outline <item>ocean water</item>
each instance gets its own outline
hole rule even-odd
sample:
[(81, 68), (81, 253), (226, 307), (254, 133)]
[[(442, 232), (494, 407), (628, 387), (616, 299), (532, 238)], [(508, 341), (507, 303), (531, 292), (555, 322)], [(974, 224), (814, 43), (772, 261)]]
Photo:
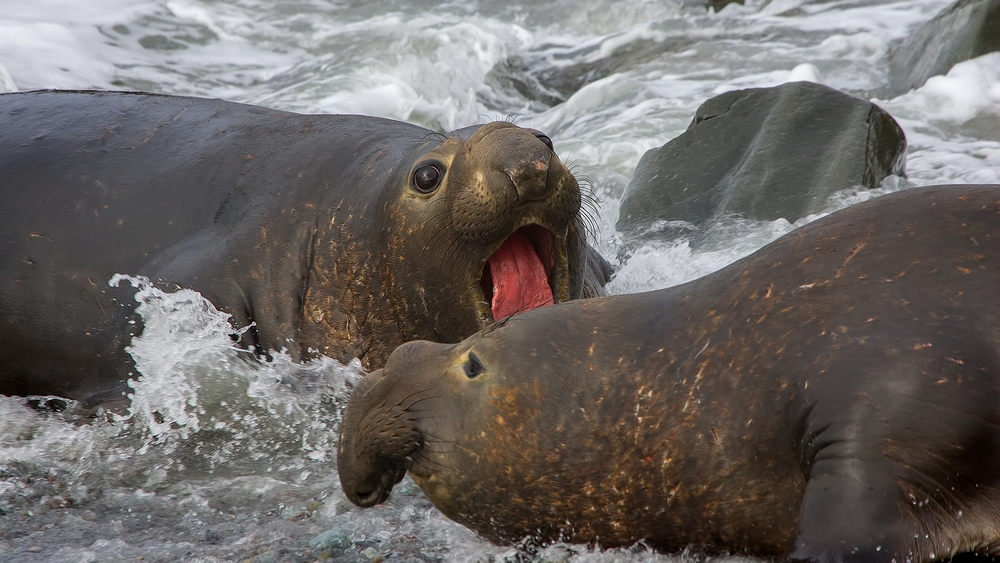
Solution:
[[(906, 178), (891, 177), (875, 192), (847, 190), (830, 199), (828, 212), (882, 193), (936, 183), (1000, 183), (1000, 52), (968, 61), (899, 98), (878, 99), (888, 76), (887, 51), (949, 4), (948, 0), (749, 0), (714, 14), (691, 0), (557, 0), (549, 2), (266, 0), (0, 0), (0, 91), (46, 88), (141, 90), (222, 98), (301, 112), (360, 113), (400, 119), (442, 131), (511, 116), (550, 135), (559, 153), (590, 186), (598, 202), (592, 242), (614, 262), (621, 240), (614, 228), (621, 194), (642, 153), (682, 133), (701, 102), (723, 91), (808, 79), (872, 99), (898, 119), (909, 140)], [(356, 363), (345, 366), (326, 358), (300, 365), (279, 354), (270, 363), (249, 363), (231, 344), (227, 317), (191, 290), (165, 295), (127, 276), (119, 282), (136, 284), (145, 331), (129, 348), (141, 373), (130, 412), (86, 421), (73, 410), (41, 412), (25, 406), (25, 400), (0, 396), (0, 561), (33, 561), (518, 561), (629, 562), (695, 560), (696, 554), (653, 554), (641, 546), (607, 551), (585, 546), (494, 546), (439, 514), (407, 478), (386, 505), (360, 511), (343, 499), (335, 469), (335, 442), (344, 403), (362, 372)], [(711, 232), (713, 243), (693, 250), (686, 240), (663, 241), (638, 248), (620, 268), (609, 289), (618, 294), (666, 287), (712, 272), (817, 216), (796, 222), (732, 221)]]

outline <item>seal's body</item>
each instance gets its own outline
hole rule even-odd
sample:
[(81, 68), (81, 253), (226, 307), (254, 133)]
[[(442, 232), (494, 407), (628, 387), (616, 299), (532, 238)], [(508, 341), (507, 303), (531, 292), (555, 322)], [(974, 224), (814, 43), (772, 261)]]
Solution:
[(1000, 186), (946, 186), (906, 190), (839, 211), (789, 234), (714, 274), (667, 290), (581, 301), (529, 312), (452, 345), (411, 342), (395, 350), (384, 367), (359, 384), (346, 410), (337, 462), (347, 498), (364, 507), (383, 500), (405, 469), (443, 513), (496, 542), (511, 542), (533, 534), (547, 541), (595, 542), (606, 547), (643, 541), (667, 551), (699, 545), (708, 550), (815, 561), (929, 562), (968, 552), (997, 553), (1000, 548), (1000, 239)]
[[(120, 396), (130, 361), (123, 350), (132, 333), (132, 288), (111, 289), (107, 283), (115, 273), (147, 277), (162, 288), (193, 288), (231, 316), (235, 327), (251, 326), (248, 338), (259, 352), (285, 349), (297, 361), (313, 351), (345, 361), (358, 356), (367, 368), (379, 367), (393, 348), (414, 337), (456, 342), (491, 323), (498, 306), (505, 313), (597, 293), (602, 285), (600, 262), (586, 245), (580, 223), (580, 191), (577, 182), (552, 151), (550, 140), (539, 132), (500, 122), (442, 135), (402, 122), (363, 116), (301, 115), (216, 100), (120, 92), (32, 92), (0, 95), (0, 394), (53, 394), (94, 401)], [(512, 287), (504, 270), (533, 271), (535, 287)]]

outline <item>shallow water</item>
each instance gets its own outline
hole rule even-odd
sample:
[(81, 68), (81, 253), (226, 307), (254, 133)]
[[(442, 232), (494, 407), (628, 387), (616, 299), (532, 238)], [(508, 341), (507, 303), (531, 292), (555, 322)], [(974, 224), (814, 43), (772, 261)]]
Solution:
[[(353, 112), (396, 118), (444, 131), (509, 115), (548, 133), (562, 158), (591, 183), (596, 198), (594, 244), (613, 261), (621, 241), (614, 229), (619, 197), (641, 154), (683, 132), (700, 102), (723, 91), (808, 79), (871, 98), (898, 119), (908, 138), (907, 178), (889, 178), (875, 194), (934, 183), (1000, 182), (1000, 53), (965, 62), (917, 90), (892, 99), (878, 99), (887, 75), (886, 51), (950, 3), (945, 0), (748, 0), (716, 14), (679, 1), (562, 0), (551, 2), (247, 0), (130, 1), (0, 0), (0, 89), (71, 88), (134, 89), (222, 98), (303, 112)], [(495, 547), (441, 516), (407, 478), (386, 505), (363, 511), (348, 504), (340, 490), (333, 457), (340, 412), (361, 369), (324, 360), (298, 366), (279, 353), (273, 362), (257, 363), (232, 347), (227, 319), (192, 291), (166, 295), (138, 284), (145, 332), (130, 347), (140, 372), (131, 412), (88, 420), (71, 408), (61, 412), (33, 410), (19, 398), (0, 397), (0, 561), (174, 561), (446, 560), (657, 561), (697, 558), (651, 554), (640, 545), (625, 551), (553, 545), (535, 556), (531, 545)], [(647, 245), (633, 252), (609, 288), (617, 293), (671, 286), (715, 270), (815, 217), (795, 223), (737, 221), (717, 226), (695, 252), (684, 239)], [(848, 191), (831, 198), (830, 211), (875, 195)]]

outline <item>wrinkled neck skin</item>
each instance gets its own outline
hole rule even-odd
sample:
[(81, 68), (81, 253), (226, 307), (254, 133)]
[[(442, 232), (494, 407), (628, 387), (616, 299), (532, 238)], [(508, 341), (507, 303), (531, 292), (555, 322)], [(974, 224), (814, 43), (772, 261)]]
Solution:
[[(366, 370), (381, 365), (390, 351), (404, 341), (397, 325), (397, 312), (388, 299), (384, 274), (387, 268), (388, 253), (381, 251), (380, 241), (387, 213), (386, 193), (395, 195), (406, 188), (407, 169), (392, 168), (387, 164), (394, 160), (405, 166), (435, 143), (433, 139), (417, 143), (411, 151), (412, 157), (384, 156), (381, 151), (369, 151), (368, 158), (355, 166), (356, 173), (344, 183), (356, 186), (370, 186), (368, 190), (382, 190), (382, 198), (367, 197), (363, 194), (353, 195), (351, 186), (337, 186), (330, 198), (322, 203), (328, 214), (319, 218), (310, 244), (308, 274), (303, 292), (301, 346), (307, 354), (314, 351), (345, 363), (359, 357)], [(378, 182), (374, 182), (364, 175), (379, 175)]]

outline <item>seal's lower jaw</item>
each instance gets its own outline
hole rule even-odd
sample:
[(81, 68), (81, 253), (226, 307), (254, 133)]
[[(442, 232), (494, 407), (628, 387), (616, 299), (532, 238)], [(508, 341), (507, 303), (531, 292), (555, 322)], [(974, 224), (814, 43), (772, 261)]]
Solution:
[(490, 321), (506, 318), (514, 314), (560, 302), (568, 296), (568, 290), (564, 290), (567, 267), (564, 252), (559, 252), (555, 235), (549, 229), (533, 224), (519, 229), (509, 236), (487, 260), (482, 270), (480, 284), (483, 294), (481, 317)]
[(349, 499), (358, 506), (364, 508), (368, 508), (384, 502), (389, 498), (392, 488), (402, 480), (406, 473), (406, 468), (394, 464), (380, 473), (378, 481), (373, 489), (364, 491), (356, 490), (349, 495)]

